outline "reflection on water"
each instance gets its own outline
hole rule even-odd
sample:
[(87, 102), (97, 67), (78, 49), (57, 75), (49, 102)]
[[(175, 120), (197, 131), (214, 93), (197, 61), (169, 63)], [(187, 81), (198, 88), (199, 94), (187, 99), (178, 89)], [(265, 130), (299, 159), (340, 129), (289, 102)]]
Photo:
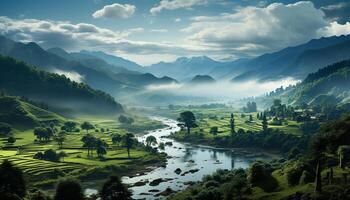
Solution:
[[(149, 183), (142, 186), (134, 187), (129, 188), (133, 191), (133, 198), (140, 199), (144, 198), (149, 199), (158, 199), (159, 197), (152, 196), (163, 191), (168, 187), (175, 191), (181, 190), (187, 187), (188, 183), (191, 181), (200, 181), (203, 176), (211, 174), (218, 169), (222, 169), (247, 168), (254, 160), (261, 159), (268, 159), (268, 157), (256, 156), (250, 154), (249, 158), (247, 157), (249, 153), (246, 151), (240, 153), (227, 149), (218, 149), (207, 147), (197, 146), (189, 144), (177, 142), (171, 139), (162, 137), (170, 135), (171, 133), (179, 130), (176, 121), (157, 117), (156, 119), (161, 121), (170, 127), (153, 131), (151, 131), (145, 135), (138, 137), (139, 142), (144, 142), (147, 136), (152, 135), (156, 137), (158, 142), (172, 142), (173, 146), (166, 146), (164, 151), (168, 154), (169, 158), (166, 167), (157, 168), (144, 175), (130, 178), (128, 177), (123, 177), (122, 179), (124, 183), (131, 184), (148, 181), (149, 182), (160, 178), (169, 180), (165, 182), (161, 182), (158, 186), (150, 186)], [(181, 173), (178, 174), (174, 172), (177, 168), (181, 169)], [(189, 173), (189, 170), (200, 170), (193, 173)]]

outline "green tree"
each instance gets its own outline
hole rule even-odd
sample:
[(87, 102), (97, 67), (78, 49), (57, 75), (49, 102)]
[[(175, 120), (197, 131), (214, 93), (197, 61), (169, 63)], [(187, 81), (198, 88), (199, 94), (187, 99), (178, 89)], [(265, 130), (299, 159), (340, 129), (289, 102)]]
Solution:
[(60, 149), (62, 149), (64, 141), (65, 141), (65, 136), (66, 132), (64, 131), (62, 131), (58, 133), (54, 138), (54, 139), (57, 143), (58, 144)]
[(88, 131), (92, 129), (94, 129), (94, 127), (91, 123), (87, 122), (83, 122), (81, 125), (81, 129), (86, 130), (87, 135), (88, 133)]
[(99, 193), (102, 200), (131, 200), (132, 198), (131, 199), (132, 194), (128, 189), (122, 182), (119, 177), (115, 176), (111, 176), (103, 185), (102, 188)]
[(96, 145), (96, 143), (97, 139), (93, 136), (89, 134), (86, 134), (86, 135), (82, 137), (81, 141), (83, 142), (83, 147), (87, 148), (88, 154), (88, 156), (90, 156), (90, 152), (92, 156), (93, 154), (93, 150)]
[(75, 130), (77, 123), (73, 121), (68, 121), (64, 123), (65, 128), (67, 132), (73, 132)]
[(234, 115), (235, 114), (231, 113), (230, 122), (230, 129), (231, 135), (232, 137), (235, 132), (235, 124)]
[(128, 134), (123, 135), (123, 141), (127, 150), (128, 156), (129, 159), (130, 157), (130, 150), (132, 147), (134, 143), (134, 135), (130, 133), (126, 133)]
[(56, 188), (55, 197), (54, 195), (54, 200), (83, 200), (85, 199), (83, 191), (81, 186), (79, 182), (75, 180), (69, 179), (67, 179), (59, 182)]
[(216, 127), (211, 127), (210, 129), (210, 133), (214, 135), (215, 137), (218, 133), (218, 127), (214, 126)]
[(23, 174), (21, 170), (13, 165), (10, 161), (6, 160), (4, 160), (0, 166), (0, 197), (9, 194), (15, 194), (19, 197), (22, 198), (25, 196), (26, 192), (26, 186)]
[(96, 144), (96, 152), (98, 156), (98, 157), (102, 158), (103, 156), (103, 155), (107, 154), (107, 150), (108, 144), (104, 141), (100, 139), (97, 139)]
[(113, 134), (112, 137), (112, 143), (115, 145), (119, 144), (122, 140), (122, 136), (121, 135), (116, 133), (117, 134)]
[(190, 134), (190, 129), (196, 127), (197, 127), (196, 120), (195, 116), (194, 115), (191, 111), (186, 111), (181, 113), (180, 112), (180, 117), (178, 119), (180, 127), (181, 126), (183, 126), (187, 128), (187, 134)]
[(263, 132), (266, 133), (268, 129), (268, 122), (266, 116), (266, 114), (264, 114), (262, 120), (262, 124)]
[(348, 145), (342, 145), (344, 146), (339, 146), (337, 153), (339, 157), (339, 167), (343, 169), (345, 168), (345, 163), (349, 161), (350, 155), (350, 146)]
[(10, 136), (9, 138), (8, 136), (7, 142), (12, 145), (13, 144), (16, 142), (16, 138), (12, 136)]
[(156, 145), (157, 143), (157, 139), (153, 136), (151, 135), (147, 137), (146, 140), (146, 144), (147, 146)]

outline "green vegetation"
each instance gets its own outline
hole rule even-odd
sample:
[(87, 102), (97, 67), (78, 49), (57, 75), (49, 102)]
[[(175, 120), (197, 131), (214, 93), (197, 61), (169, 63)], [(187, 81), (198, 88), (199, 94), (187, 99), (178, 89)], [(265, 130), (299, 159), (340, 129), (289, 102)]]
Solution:
[(340, 199), (349, 199), (350, 195), (348, 191), (350, 184), (348, 177), (350, 173), (350, 162), (349, 155), (350, 151), (344, 150), (349, 148), (350, 142), (349, 134), (350, 120), (350, 115), (334, 123), (330, 123), (322, 127), (318, 133), (314, 136), (308, 152), (303, 155), (299, 154), (288, 159), (274, 160), (268, 163), (259, 161), (253, 164), (249, 169), (245, 170), (240, 169), (231, 171), (219, 170), (211, 176), (204, 177), (202, 181), (175, 195), (171, 200), (208, 199), (269, 199), (273, 200), (286, 199), (318, 199), (323, 200), (335, 198)]
[(70, 114), (76, 114), (80, 113), (85, 114), (114, 114), (118, 112), (123, 112), (122, 106), (118, 103), (109, 95), (103, 92), (93, 89), (82, 83), (73, 82), (65, 76), (46, 72), (30, 66), (22, 62), (19, 62), (12, 58), (0, 56), (0, 82), (1, 88), (11, 95), (23, 96), (45, 102), (50, 109), (58, 111), (62, 113), (69, 113), (68, 110), (75, 111)]

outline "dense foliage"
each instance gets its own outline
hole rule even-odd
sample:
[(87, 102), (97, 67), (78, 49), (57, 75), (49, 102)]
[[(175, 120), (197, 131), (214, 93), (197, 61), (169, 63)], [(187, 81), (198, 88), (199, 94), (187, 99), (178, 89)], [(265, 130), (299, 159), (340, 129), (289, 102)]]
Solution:
[(28, 97), (37, 100), (42, 101), (48, 104), (50, 108), (64, 110), (70, 109), (84, 113), (109, 113), (122, 112), (123, 110), (120, 104), (116, 103), (111, 96), (101, 91), (95, 90), (84, 84), (75, 82), (72, 81), (63, 75), (45, 72), (34, 67), (29, 66), (22, 62), (19, 62), (11, 58), (5, 57), (0, 57), (0, 87), (6, 90), (9, 94)]

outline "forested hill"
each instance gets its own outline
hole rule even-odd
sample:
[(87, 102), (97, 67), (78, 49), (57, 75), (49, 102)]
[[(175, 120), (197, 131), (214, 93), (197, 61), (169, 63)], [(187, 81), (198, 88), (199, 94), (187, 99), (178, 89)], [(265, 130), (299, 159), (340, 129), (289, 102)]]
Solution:
[(280, 90), (276, 92), (269, 95), (274, 98), (279, 98), (284, 100), (292, 104), (297, 104), (306, 103), (316, 105), (330, 105), (345, 104), (350, 103), (350, 60), (346, 60), (344, 61), (338, 62), (318, 70), (317, 72), (309, 74), (304, 81), (294, 87), (290, 88), (286, 90)]
[(0, 88), (5, 90), (9, 94), (19, 96), (24, 96), (36, 101), (44, 102), (48, 105), (50, 110), (56, 111), (60, 113), (94, 114), (113, 114), (119, 112), (123, 112), (122, 106), (118, 103), (109, 95), (101, 91), (95, 90), (91, 88), (86, 84), (74, 82), (64, 76), (43, 71), (12, 58), (0, 56)]

